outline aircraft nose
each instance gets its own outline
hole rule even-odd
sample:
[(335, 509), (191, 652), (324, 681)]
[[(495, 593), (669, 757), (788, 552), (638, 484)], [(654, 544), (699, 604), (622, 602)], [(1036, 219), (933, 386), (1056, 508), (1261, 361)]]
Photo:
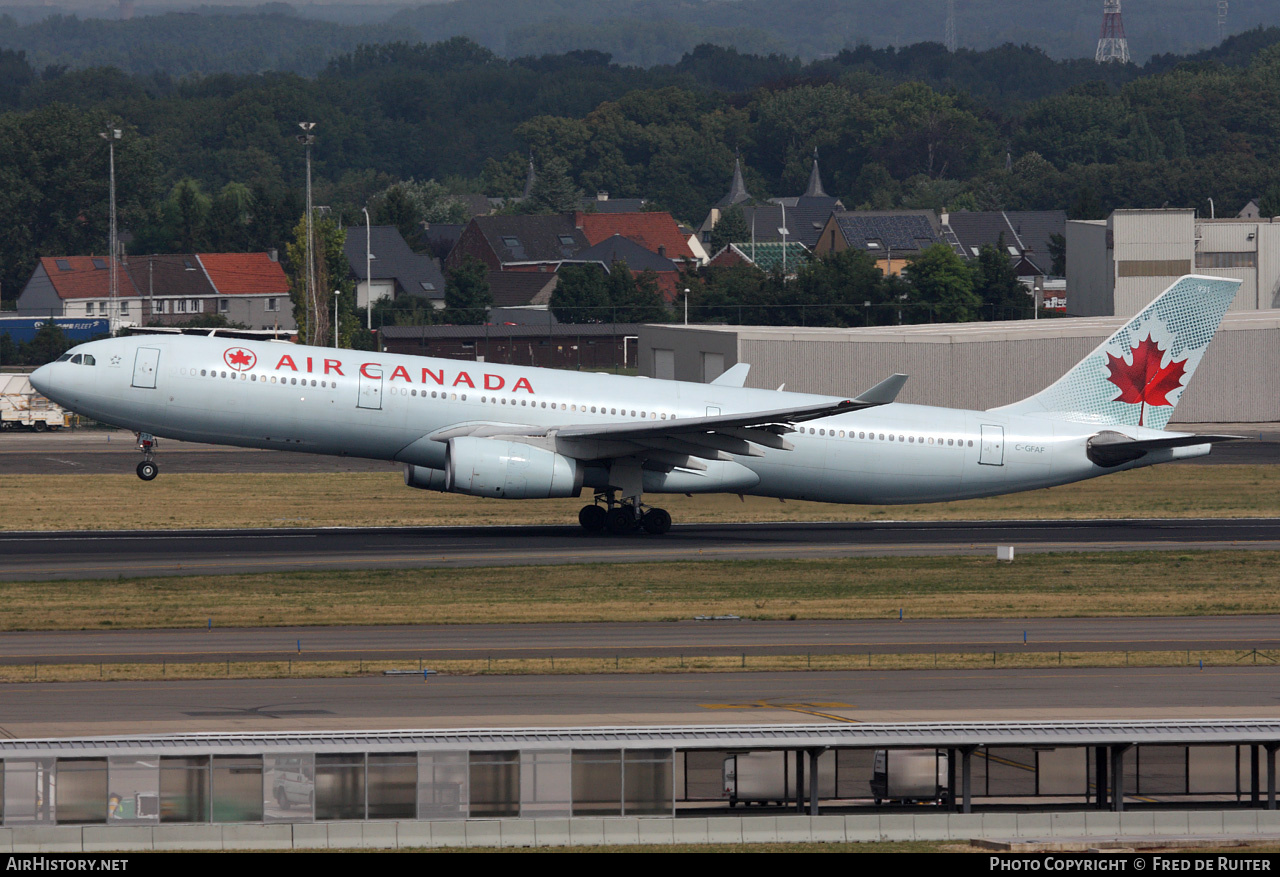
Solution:
[(42, 394), (47, 396), (51, 385), (52, 369), (50, 364), (46, 364), (37, 369), (29, 375), (29, 381), (36, 390)]

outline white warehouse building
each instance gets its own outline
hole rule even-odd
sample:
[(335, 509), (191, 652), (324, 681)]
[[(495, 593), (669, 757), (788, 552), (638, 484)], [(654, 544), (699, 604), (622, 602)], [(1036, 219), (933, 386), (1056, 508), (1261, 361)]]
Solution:
[[(902, 402), (983, 410), (1018, 401), (1048, 386), (1113, 333), (1126, 320), (1122, 317), (1095, 318), (858, 328), (645, 325), (639, 330), (638, 363), (640, 375), (706, 383), (741, 361), (751, 365), (747, 386), (843, 396), (852, 397), (895, 372), (911, 376), (899, 398)], [(1280, 422), (1280, 310), (1229, 312), (1177, 409), (1175, 420), (1182, 423)]]
[(1197, 273), (1241, 279), (1242, 286), (1231, 308), (1235, 311), (1255, 311), (1280, 307), (1280, 224), (1271, 219), (1244, 218), (1204, 219), (1188, 208), (1153, 210), (1115, 210), (1106, 220), (1066, 222), (1067, 313), (1072, 316), (1133, 316), (1182, 274)]

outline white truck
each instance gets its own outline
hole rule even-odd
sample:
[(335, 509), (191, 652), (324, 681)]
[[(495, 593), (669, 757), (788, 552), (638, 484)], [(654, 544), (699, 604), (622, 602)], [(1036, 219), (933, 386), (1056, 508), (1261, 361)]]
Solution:
[(33, 387), (25, 374), (0, 374), (0, 429), (7, 430), (23, 428), (39, 432), (58, 429), (67, 425), (67, 415), (65, 410), (38, 393)]
[(907, 803), (933, 802), (944, 804), (950, 800), (948, 755), (945, 751), (930, 749), (911, 750), (875, 750), (870, 786), (876, 805), (884, 802)]

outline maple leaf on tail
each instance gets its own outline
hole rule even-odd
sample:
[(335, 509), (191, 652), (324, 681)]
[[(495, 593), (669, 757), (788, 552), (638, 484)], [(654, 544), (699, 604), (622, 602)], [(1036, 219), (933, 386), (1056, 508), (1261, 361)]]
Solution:
[(1180, 361), (1172, 361), (1166, 366), (1161, 366), (1165, 351), (1149, 335), (1131, 348), (1133, 363), (1128, 365), (1122, 357), (1107, 354), (1107, 366), (1110, 372), (1108, 380), (1120, 388), (1120, 394), (1113, 401), (1144, 405), (1140, 413), (1139, 426), (1143, 425), (1145, 414), (1145, 405), (1168, 406), (1174, 404), (1167, 399), (1167, 394), (1181, 387), (1185, 371), (1186, 358)]

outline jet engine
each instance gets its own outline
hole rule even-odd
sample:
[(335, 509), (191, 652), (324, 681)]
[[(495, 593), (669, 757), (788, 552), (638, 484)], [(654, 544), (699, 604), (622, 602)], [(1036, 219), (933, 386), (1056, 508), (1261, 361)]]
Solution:
[(523, 443), (465, 436), (450, 439), (447, 446), (445, 469), (445, 487), (447, 491), (476, 496), (517, 499), (578, 496), (582, 486), (584, 470), (575, 459)]
[(446, 478), (443, 470), (410, 464), (404, 464), (404, 481), (407, 486), (425, 490), (446, 491)]

